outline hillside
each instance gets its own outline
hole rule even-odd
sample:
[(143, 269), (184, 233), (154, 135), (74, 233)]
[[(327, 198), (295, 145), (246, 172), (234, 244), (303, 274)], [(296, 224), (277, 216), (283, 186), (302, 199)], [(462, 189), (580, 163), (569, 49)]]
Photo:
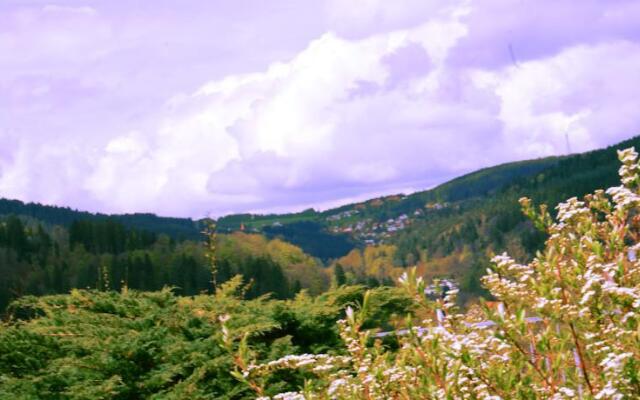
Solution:
[[(309, 210), (299, 213), (263, 215), (240, 214), (220, 218), (217, 222), (218, 232), (225, 233), (223, 243), (235, 243), (221, 260), (221, 281), (240, 271), (249, 279), (255, 278), (254, 295), (272, 291), (284, 298), (304, 287), (318, 293), (327, 288), (331, 280), (338, 283), (376, 285), (390, 282), (410, 266), (417, 266), (420, 273), (427, 278), (444, 277), (454, 279), (470, 297), (480, 294), (479, 278), (485, 271), (490, 255), (507, 251), (519, 260), (526, 261), (544, 244), (545, 236), (534, 229), (521, 213), (518, 198), (528, 196), (540, 203), (555, 204), (564, 199), (618, 184), (616, 150), (632, 146), (640, 147), (640, 138), (634, 138), (609, 148), (576, 155), (511, 163), (481, 170), (447, 182), (433, 189), (406, 195), (386, 196), (321, 212)], [(98, 287), (104, 267), (110, 272), (111, 286), (117, 289), (125, 279), (136, 288), (151, 290), (167, 285), (176, 286), (188, 294), (208, 289), (210, 274), (202, 249), (201, 221), (142, 214), (108, 216), (10, 200), (0, 200), (0, 217), (4, 233), (0, 232), (0, 254), (2, 258), (0, 282), (0, 304), (23, 294), (43, 294), (64, 292), (73, 287)], [(241, 242), (247, 242), (250, 257), (239, 258), (235, 255)], [(274, 276), (286, 277), (287, 287), (277, 286)], [(269, 279), (262, 277), (266, 266), (273, 269)], [(284, 262), (280, 254), (299, 254)], [(7, 215), (19, 215), (21, 219), (11, 219)]]
[[(383, 270), (376, 270), (374, 261), (367, 264), (366, 260), (353, 266), (353, 259), (359, 259), (352, 254), (337, 261), (370, 274), (378, 272), (378, 280), (389, 274), (396, 275), (405, 267), (417, 264), (420, 273), (427, 277), (447, 277), (458, 281), (466, 294), (483, 293), (478, 283), (488, 265), (491, 254), (499, 254), (507, 251), (522, 262), (530, 260), (535, 253), (542, 248), (546, 236), (536, 230), (521, 212), (518, 199), (522, 197), (533, 198), (537, 204), (543, 203), (552, 205), (571, 197), (580, 196), (599, 188), (619, 185), (617, 149), (640, 145), (640, 138), (635, 138), (608, 148), (554, 160), (549, 166), (530, 175), (523, 175), (484, 194), (461, 199), (454, 197), (456, 192), (446, 191), (452, 187), (447, 184), (435, 189), (432, 193), (440, 191), (441, 207), (435, 208), (428, 202), (425, 212), (388, 237), (385, 243), (390, 249), (386, 257), (391, 258), (396, 271), (389, 267)], [(433, 194), (424, 193), (419, 196), (428, 196)]]
[[(486, 195), (517, 178), (534, 174), (558, 162), (555, 158), (512, 163), (481, 170), (450, 181), (432, 190), (419, 192), (406, 196), (389, 196), (360, 203), (347, 205), (321, 212), (311, 209), (298, 213), (258, 215), (250, 214), (235, 214), (219, 218), (216, 222), (218, 232), (242, 231), (265, 234), (271, 238), (279, 237), (299, 246), (311, 255), (326, 261), (344, 256), (353, 249), (371, 242), (371, 238), (376, 236), (370, 226), (368, 232), (364, 228), (367, 222), (371, 225), (377, 223), (380, 233), (387, 228), (386, 221), (422, 208), (429, 200), (437, 206), (439, 201), (448, 201)], [(0, 199), (0, 216), (14, 215), (31, 218), (46, 224), (68, 227), (75, 221), (104, 221), (108, 219), (119, 222), (126, 227), (166, 235), (177, 240), (202, 240), (203, 221), (184, 218), (161, 217), (150, 213), (116, 214), (111, 215), (74, 210), (69, 208), (22, 202), (17, 200)], [(357, 230), (358, 224), (363, 228)]]
[[(483, 200), (512, 198), (524, 195), (536, 195), (544, 202), (558, 201), (565, 196), (581, 195), (603, 184), (615, 183), (616, 177), (615, 149), (640, 144), (640, 139), (634, 138), (609, 148), (582, 154), (509, 163), (476, 171), (444, 183), (432, 189), (405, 195), (394, 195), (371, 199), (360, 203), (349, 204), (321, 212), (311, 209), (297, 213), (277, 214), (237, 214), (221, 217), (216, 222), (218, 232), (241, 231), (266, 234), (270, 237), (279, 237), (296, 244), (312, 255), (327, 260), (345, 255), (354, 248), (372, 244), (401, 242), (401, 233), (408, 230), (410, 225), (422, 225), (427, 221), (431, 224), (447, 215), (460, 215), (484, 206)], [(161, 217), (151, 214), (134, 214), (114, 215), (96, 214), (64, 208), (4, 199), (0, 199), (0, 215), (17, 215), (30, 217), (51, 225), (69, 226), (73, 221), (114, 219), (129, 228), (141, 229), (158, 234), (165, 234), (175, 239), (201, 240), (203, 221), (180, 218)]]
[(218, 230), (224, 232), (243, 230), (253, 232), (261, 232), (273, 237), (279, 237), (296, 244), (311, 254), (325, 260), (346, 255), (352, 249), (387, 241), (415, 220), (424, 219), (424, 214), (447, 208), (450, 202), (459, 202), (471, 199), (488, 196), (519, 179), (533, 176), (558, 164), (561, 158), (551, 157), (542, 159), (510, 163), (483, 169), (455, 179), (430, 190), (421, 191), (408, 195), (392, 195), (353, 204), (346, 205), (320, 212), (311, 209), (298, 213), (261, 215), (255, 214), (238, 214), (222, 217), (216, 221)]
[[(338, 258), (331, 263), (333, 270), (338, 266), (345, 283), (366, 282), (373, 284), (386, 282), (400, 275), (405, 267), (417, 265), (420, 273), (428, 278), (444, 277), (456, 280), (467, 295), (472, 296), (483, 293), (478, 280), (486, 269), (490, 255), (508, 251), (521, 261), (527, 261), (543, 246), (546, 236), (534, 229), (521, 212), (518, 199), (525, 196), (532, 198), (538, 203), (555, 204), (570, 197), (581, 196), (596, 189), (619, 184), (617, 150), (633, 146), (640, 147), (640, 138), (636, 137), (608, 148), (575, 155), (511, 163), (481, 170), (447, 182), (433, 189), (407, 195), (388, 196), (321, 212), (308, 211), (298, 214), (260, 216), (256, 215), (235, 216), (226, 220), (270, 234), (276, 234), (288, 241), (300, 240), (295, 229), (299, 225), (313, 224), (336, 234), (348, 235), (355, 245), (348, 254)], [(305, 242), (312, 244), (315, 238), (308, 235), (298, 244), (313, 255), (315, 250)], [(247, 221), (261, 224), (261, 229)]]
[[(264, 233), (296, 243), (311, 254), (319, 255), (315, 243), (325, 241), (328, 232), (346, 237), (355, 249), (384, 244), (397, 246), (396, 264), (404, 266), (412, 264), (424, 256), (425, 251), (437, 258), (447, 257), (466, 246), (477, 249), (499, 251), (513, 247), (514, 253), (524, 258), (530, 257), (542, 244), (542, 239), (537, 233), (523, 227), (524, 219), (516, 200), (523, 196), (529, 196), (541, 202), (553, 204), (569, 197), (578, 196), (603, 186), (617, 184), (617, 149), (633, 146), (640, 147), (640, 138), (634, 138), (608, 148), (581, 154), (510, 163), (480, 170), (452, 180), (432, 189), (405, 195), (385, 196), (320, 212), (309, 210), (300, 213), (261, 215), (242, 214), (224, 217), (218, 220), (218, 225), (222, 230), (231, 231), (242, 229)], [(326, 253), (342, 254), (348, 247), (346, 241), (338, 242), (326, 241), (322, 257), (326, 259)], [(314, 227), (315, 233), (300, 234), (299, 226)], [(513, 237), (523, 233), (522, 243), (514, 243)]]

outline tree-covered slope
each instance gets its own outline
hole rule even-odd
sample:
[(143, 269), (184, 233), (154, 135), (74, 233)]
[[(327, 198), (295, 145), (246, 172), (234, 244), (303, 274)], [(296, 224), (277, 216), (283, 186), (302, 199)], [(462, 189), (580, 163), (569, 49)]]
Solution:
[(83, 220), (92, 221), (109, 219), (118, 221), (127, 227), (138, 229), (160, 234), (166, 234), (176, 239), (202, 239), (201, 230), (199, 223), (191, 219), (184, 218), (160, 217), (150, 213), (118, 214), (111, 215), (74, 210), (67, 207), (52, 206), (35, 203), (25, 203), (18, 200), (0, 199), (0, 215), (12, 215), (29, 217), (51, 225), (69, 226), (75, 221)]
[(321, 262), (296, 246), (278, 239), (269, 240), (263, 235), (242, 233), (220, 234), (215, 238), (216, 258), (212, 261), (205, 256), (206, 246), (200, 241), (174, 240), (168, 236), (139, 229), (128, 228), (115, 219), (82, 220), (73, 222), (68, 228), (43, 224), (36, 220), (10, 216), (0, 218), (0, 316), (9, 301), (25, 295), (44, 295), (69, 292), (73, 288), (92, 288), (120, 290), (126, 288), (150, 291), (172, 286), (177, 294), (192, 295), (213, 290), (214, 283), (220, 284), (239, 274), (249, 283), (246, 295), (251, 298), (269, 293), (278, 298), (290, 298), (302, 289), (308, 289), (311, 294), (318, 294), (329, 288), (329, 278)]
[(395, 264), (406, 266), (420, 263), (425, 271), (431, 271), (435, 275), (447, 272), (461, 279), (478, 272), (472, 269), (483, 270), (488, 254), (508, 251), (520, 260), (530, 259), (543, 245), (545, 237), (534, 229), (521, 212), (518, 199), (528, 197), (535, 199), (536, 203), (556, 204), (570, 197), (579, 197), (599, 188), (619, 185), (617, 150), (634, 146), (640, 147), (640, 138), (635, 138), (608, 148), (554, 160), (552, 164), (530, 176), (520, 176), (496, 189), (489, 195), (472, 197), (457, 201), (450, 198), (451, 203), (445, 208), (428, 212), (388, 240), (396, 247)]

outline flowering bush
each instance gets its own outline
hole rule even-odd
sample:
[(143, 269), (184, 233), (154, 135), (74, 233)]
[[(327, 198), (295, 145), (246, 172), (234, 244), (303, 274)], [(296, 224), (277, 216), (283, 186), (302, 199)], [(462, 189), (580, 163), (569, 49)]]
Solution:
[(397, 336), (399, 348), (389, 350), (373, 332), (360, 328), (371, 307), (367, 295), (358, 311), (347, 308), (345, 318), (338, 323), (347, 355), (306, 355), (290, 356), (262, 365), (252, 363), (246, 349), (236, 359), (236, 377), (253, 388), (259, 396), (264, 396), (267, 377), (277, 371), (289, 369), (305, 370), (309, 377), (299, 392), (282, 393), (273, 399), (628, 399), (640, 398), (640, 262), (635, 254), (640, 248), (640, 166), (634, 148), (619, 152), (622, 185), (588, 195), (582, 201), (574, 198), (558, 205), (555, 220), (543, 205), (536, 210), (529, 199), (520, 200), (524, 211), (538, 228), (550, 234), (544, 250), (528, 265), (521, 265), (505, 254), (494, 257), (493, 266), (482, 280), (485, 286), (501, 305), (496, 308), (485, 305), (482, 315), (462, 314), (456, 307), (455, 291), (449, 291), (442, 300), (429, 300), (424, 296), (425, 282), (411, 269), (399, 281), (423, 312), (433, 316), (415, 326), (409, 317), (406, 322), (408, 329)]

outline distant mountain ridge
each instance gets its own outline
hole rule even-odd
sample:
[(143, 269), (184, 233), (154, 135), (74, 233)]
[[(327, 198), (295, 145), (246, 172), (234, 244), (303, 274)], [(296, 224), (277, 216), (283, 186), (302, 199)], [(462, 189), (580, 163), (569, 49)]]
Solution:
[(110, 219), (114, 219), (127, 227), (145, 230), (156, 233), (164, 233), (175, 239), (201, 239), (201, 233), (200, 222), (186, 218), (162, 217), (149, 213), (119, 214), (105, 214), (74, 210), (70, 208), (46, 205), (35, 203), (25, 203), (18, 200), (0, 199), (0, 215), (13, 215), (30, 217), (52, 225), (70, 226), (74, 221), (83, 220), (88, 220), (92, 221)]
[[(545, 159), (510, 163), (483, 169), (460, 177), (429, 190), (417, 192), (409, 195), (390, 195), (353, 204), (349, 204), (321, 212), (311, 209), (295, 213), (258, 215), (252, 214), (234, 214), (222, 217), (216, 221), (218, 230), (222, 232), (244, 231), (262, 233), (271, 238), (280, 237), (303, 248), (307, 252), (319, 258), (326, 260), (343, 256), (355, 247), (366, 244), (365, 240), (354, 238), (350, 231), (335, 230), (337, 220), (331, 217), (355, 210), (373, 210), (376, 217), (384, 219), (400, 215), (422, 205), (429, 200), (463, 198), (482, 195), (507, 183), (515, 177), (520, 177), (535, 173), (557, 162), (558, 158), (553, 157)], [(91, 221), (113, 219), (128, 227), (166, 235), (179, 240), (202, 240), (203, 220), (194, 220), (189, 218), (165, 217), (149, 213), (117, 214), (92, 213), (69, 208), (0, 198), (0, 215), (14, 215), (30, 217), (52, 225), (70, 226), (74, 221), (83, 220)], [(371, 211), (362, 213), (369, 216)]]
[[(640, 147), (640, 137), (635, 137), (610, 147), (581, 154), (515, 162), (482, 169), (444, 183), (434, 188), (406, 195), (391, 195), (343, 206), (320, 212), (311, 209), (296, 213), (259, 215), (251, 214), (237, 214), (221, 217), (216, 221), (218, 230), (222, 232), (244, 231), (262, 233), (270, 237), (280, 237), (299, 246), (310, 254), (325, 260), (340, 257), (354, 248), (385, 242), (397, 243), (402, 247), (403, 237), (426, 224), (432, 227), (455, 215), (461, 216), (483, 207), (490, 207), (491, 202), (506, 201), (514, 202), (509, 211), (517, 210), (517, 196), (529, 195), (536, 200), (553, 203), (569, 196), (579, 195), (611, 183), (615, 184), (617, 177), (617, 162), (615, 150), (632, 146)], [(159, 217), (153, 214), (134, 214), (116, 215), (96, 214), (58, 207), (0, 199), (0, 215), (14, 214), (28, 216), (51, 224), (68, 225), (77, 220), (92, 220), (112, 218), (128, 227), (166, 234), (177, 239), (200, 240), (203, 221), (184, 218)], [(483, 217), (494, 218), (491, 213), (501, 211), (496, 209)]]

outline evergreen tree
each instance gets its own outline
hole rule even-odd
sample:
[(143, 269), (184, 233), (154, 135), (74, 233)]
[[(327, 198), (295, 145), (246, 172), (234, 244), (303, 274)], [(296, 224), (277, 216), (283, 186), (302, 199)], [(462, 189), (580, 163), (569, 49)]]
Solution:
[(346, 284), (347, 282), (346, 275), (344, 269), (341, 264), (336, 264), (334, 271), (334, 276), (336, 285), (338, 286), (342, 286)]

